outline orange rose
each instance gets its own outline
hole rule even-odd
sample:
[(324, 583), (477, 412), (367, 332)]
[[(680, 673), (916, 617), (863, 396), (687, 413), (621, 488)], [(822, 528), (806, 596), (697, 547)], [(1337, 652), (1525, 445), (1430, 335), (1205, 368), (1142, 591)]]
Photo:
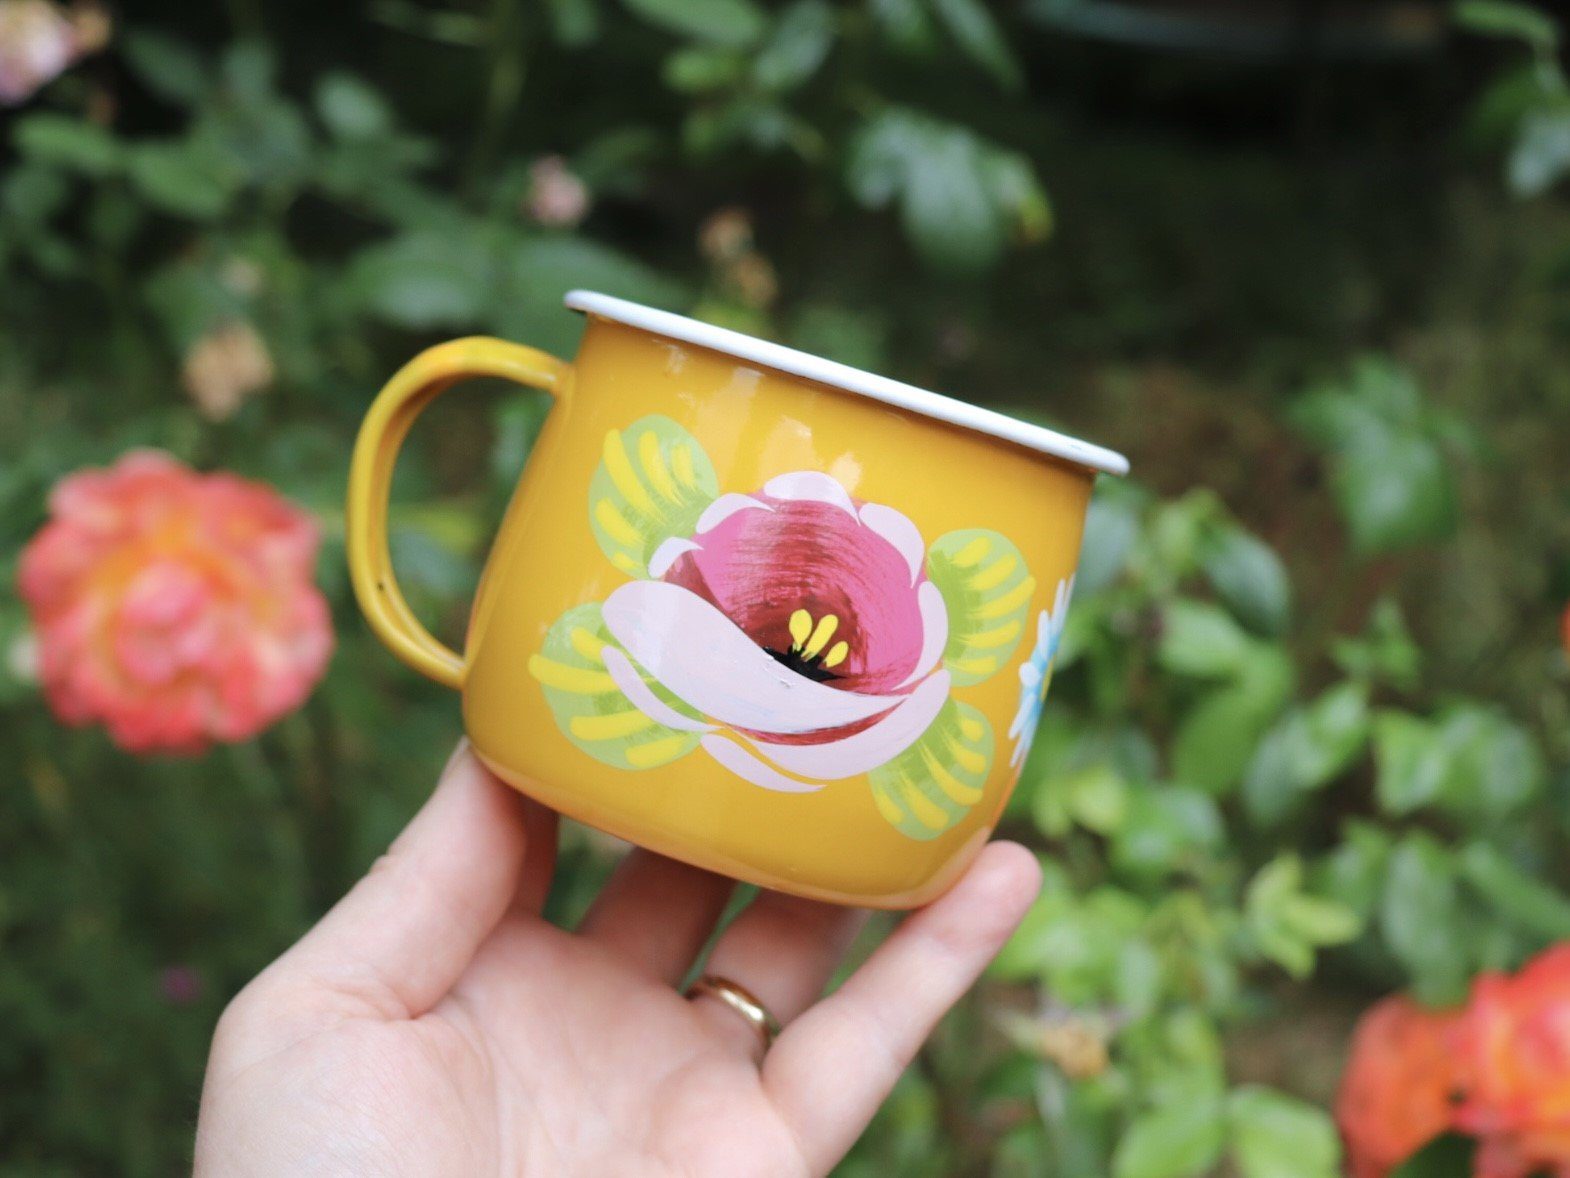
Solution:
[[(1496, 1155), (1519, 1158), (1519, 1173), (1570, 1174), (1570, 943), (1546, 950), (1515, 975), (1485, 974), (1476, 979), (1468, 1008), (1458, 1027), (1457, 1045), (1472, 1080), (1466, 1100), (1458, 1111), (1458, 1125), (1492, 1143)], [(1497, 1173), (1512, 1172), (1500, 1163)]]
[(221, 473), (200, 475), (159, 451), (137, 451), (107, 469), (82, 471), (59, 482), (50, 496), (50, 519), (23, 551), (17, 580), (37, 632), (39, 673), (49, 704), (69, 724), (105, 723), (113, 740), (129, 752), (197, 752), (211, 743), (246, 740), (303, 702), (323, 672), (333, 643), (327, 604), (312, 580), (318, 535), (311, 518), (266, 486)]
[(1434, 1137), (1453, 1127), (1456, 1096), (1462, 1081), (1450, 1040), (1458, 1015), (1453, 1011), (1432, 1011), (1402, 994), (1384, 999), (1364, 1014), (1353, 1034), (1349, 1060), (1336, 1098), (1335, 1115), (1346, 1144), (1350, 1174), (1355, 1178), (1382, 1178)]

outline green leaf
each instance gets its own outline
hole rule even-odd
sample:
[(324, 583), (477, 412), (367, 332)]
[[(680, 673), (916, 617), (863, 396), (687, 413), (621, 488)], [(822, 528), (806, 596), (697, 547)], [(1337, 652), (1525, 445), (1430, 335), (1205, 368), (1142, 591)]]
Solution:
[(1438, 797), (1449, 768), (1449, 752), (1433, 725), (1414, 716), (1399, 712), (1384, 712), (1376, 719), (1374, 727), (1376, 773), (1376, 795), (1383, 811), (1396, 815), (1403, 815), (1430, 803)]
[(1291, 608), (1291, 587), (1284, 567), (1272, 548), (1245, 530), (1231, 524), (1216, 528), (1201, 544), (1200, 559), (1204, 572), (1222, 599), (1239, 621), (1256, 633), (1273, 636), (1286, 630)]
[(1471, 969), (1452, 857), (1427, 834), (1409, 834), (1392, 851), (1379, 913), (1379, 926), (1388, 947), (1409, 974), (1417, 999), (1431, 1005), (1449, 1005), (1463, 998)]
[(1335, 1124), (1323, 1109), (1262, 1086), (1245, 1086), (1234, 1091), (1229, 1098), (1227, 1110), (1233, 1157), (1241, 1178), (1335, 1178), (1340, 1174), (1341, 1148)]
[(1030, 607), (1037, 585), (1016, 545), (999, 533), (988, 529), (962, 529), (945, 534), (932, 543), (927, 556), (927, 575), (940, 593), (947, 608), (949, 635), (942, 659), (956, 686), (970, 686), (990, 678), (1008, 663), (1031, 627)]
[(762, 9), (750, 0), (624, 0), (626, 7), (637, 17), (677, 35), (735, 47), (745, 47), (758, 43), (767, 26), (767, 19)]
[(994, 740), (990, 724), (980, 710), (950, 697), (932, 724), (915, 743), (898, 756), (867, 774), (877, 807), (889, 823), (912, 839), (933, 839), (962, 819), (981, 800), (994, 755)]
[(1512, 813), (1542, 794), (1548, 776), (1540, 743), (1529, 731), (1491, 707), (1463, 704), (1448, 709), (1439, 720), (1440, 737), (1449, 760), (1440, 801), (1445, 809), (1467, 818), (1496, 818)]
[(1156, 876), (1199, 864), (1220, 844), (1224, 830), (1220, 814), (1213, 800), (1200, 791), (1171, 786), (1132, 793), (1127, 813), (1112, 842), (1112, 859), (1118, 870), (1141, 876)]
[(1154, 1109), (1139, 1115), (1130, 1124), (1114, 1154), (1113, 1178), (1194, 1178), (1207, 1172), (1215, 1165), (1222, 1151), (1225, 1125), (1221, 1103), (1197, 1098), (1185, 1105)]
[(1031, 239), (1043, 235), (1051, 218), (1046, 199), (1026, 158), (980, 139), (968, 128), (898, 108), (887, 108), (870, 118), (854, 136), (848, 152), (847, 181), (853, 195), (866, 207), (879, 208), (897, 202), (905, 231), (924, 259), (939, 270), (974, 272), (994, 264), (1013, 233)]
[(662, 79), (669, 88), (681, 93), (700, 94), (733, 86), (744, 76), (747, 66), (747, 57), (743, 52), (724, 47), (704, 45), (688, 45), (678, 49), (665, 59), (661, 71)]
[(548, 0), (553, 35), (557, 43), (572, 48), (581, 48), (593, 43), (599, 36), (601, 24), (599, 8), (596, 0)]
[(1291, 414), (1300, 431), (1328, 452), (1332, 488), (1356, 549), (1363, 553), (1380, 553), (1446, 538), (1454, 531), (1459, 512), (1454, 472), (1443, 443), (1463, 430), (1460, 421), (1426, 410), (1417, 383), (1409, 373), (1382, 359), (1368, 358), (1359, 363), (1344, 386), (1317, 391), (1301, 399)]
[(195, 106), (205, 96), (211, 85), (210, 72), (206, 62), (188, 42), (166, 34), (130, 28), (120, 39), (120, 47), (129, 65), (141, 83), (165, 100), (185, 106)]
[(1280, 824), (1297, 808), (1306, 793), (1321, 787), (1341, 774), (1364, 749), (1368, 738), (1367, 687), (1349, 681), (1330, 689), (1308, 706), (1288, 713), (1262, 739), (1245, 775), (1243, 785), (1244, 806), (1255, 823), (1267, 826)]
[(1507, 160), (1506, 179), (1511, 192), (1518, 197), (1529, 198), (1539, 196), (1548, 191), (1570, 171), (1570, 106), (1556, 105), (1530, 111), (1523, 119)]
[(14, 123), (12, 133), (17, 149), (30, 159), (94, 177), (105, 176), (116, 170), (122, 162), (122, 149), (110, 131), (94, 123), (53, 112), (38, 112), (21, 117)]
[[(539, 653), (529, 657), (529, 673), (540, 683), (557, 724), (563, 735), (584, 753), (618, 769), (646, 769), (666, 764), (692, 751), (698, 745), (700, 733), (678, 731), (659, 724), (637, 709), (615, 684), (605, 666), (604, 647), (617, 645), (604, 625), (599, 603), (589, 603), (569, 609), (550, 627)], [(695, 721), (702, 718), (640, 669), (640, 676), (662, 702)]]
[(371, 311), (393, 325), (417, 329), (470, 329), (480, 320), (495, 282), (495, 259), (482, 236), (457, 228), (417, 230), (362, 250), (351, 267), (352, 281)]
[(330, 132), (342, 140), (361, 140), (379, 138), (392, 130), (391, 112), (381, 94), (360, 78), (348, 73), (332, 72), (323, 76), (315, 89), (315, 101), (317, 112)]
[(1062, 780), (1061, 788), (1066, 791), (1068, 812), (1082, 827), (1103, 835), (1111, 835), (1121, 828), (1128, 814), (1130, 803), (1129, 785), (1113, 766), (1105, 762), (1099, 762), (1074, 773)]
[(1337, 902), (1303, 894), (1303, 864), (1295, 854), (1280, 854), (1259, 871), (1250, 883), (1245, 898), (1245, 914), (1249, 931), (1262, 954), (1301, 980), (1312, 972), (1317, 947), (1343, 943), (1358, 935), (1361, 922), (1352, 910)]
[(1240, 783), (1256, 752), (1262, 735), (1286, 705), (1295, 684), (1295, 670), (1290, 657), (1277, 647), (1254, 643), (1233, 681), (1203, 697), (1184, 717), (1175, 734), (1171, 748), (1173, 774), (1178, 779), (1220, 795)]
[(964, 54), (992, 75), (995, 80), (1007, 90), (1017, 91), (1023, 83), (1023, 75), (1018, 62), (1006, 42), (992, 14), (982, 0), (931, 0), (932, 8)]
[(1372, 610), (1364, 633), (1354, 638), (1338, 638), (1331, 645), (1336, 664), (1350, 676), (1371, 682), (1386, 682), (1404, 691), (1415, 691), (1419, 685), (1423, 653), (1412, 638), (1398, 603), (1390, 596), (1380, 598)]
[(1225, 611), (1213, 605), (1188, 599), (1178, 599), (1170, 604), (1163, 613), (1160, 640), (1156, 654), (1157, 660), (1167, 669), (1177, 673), (1205, 678), (1225, 677), (1236, 673), (1248, 658), (1254, 642)]
[(713, 464), (699, 443), (675, 421), (662, 415), (648, 415), (621, 430), (609, 430), (604, 439), (602, 457), (590, 482), (588, 506), (590, 528), (604, 555), (625, 575), (639, 579), (649, 577), (648, 562), (665, 540), (691, 536), (702, 513), (720, 494)]
[(240, 178), (216, 153), (194, 142), (173, 140), (140, 144), (132, 149), (129, 159), (129, 173), (133, 185), (149, 203), (166, 212), (198, 221), (214, 220), (225, 212), (240, 186)]
[(1499, 913), (1536, 936), (1555, 941), (1570, 939), (1570, 901), (1563, 893), (1520, 868), (1498, 849), (1485, 843), (1476, 842), (1466, 846), (1457, 859), (1462, 877), (1489, 901)]
[(832, 47), (837, 24), (834, 10), (822, 0), (798, 0), (783, 11), (762, 48), (753, 59), (753, 77), (763, 89), (776, 92), (788, 91), (804, 83), (816, 73)]
[(506, 239), (499, 251), (500, 284), (485, 313), (486, 326), (505, 338), (527, 339), (535, 345), (569, 355), (575, 347), (582, 328), (578, 317), (562, 312), (562, 298), (569, 289), (583, 287), (654, 306), (676, 306), (684, 302), (682, 286), (626, 254), (582, 237), (554, 234)]
[(1479, 34), (1518, 39), (1540, 52), (1551, 53), (1557, 48), (1559, 41), (1558, 27), (1553, 18), (1534, 6), (1509, 0), (1459, 0), (1453, 11), (1455, 21), (1462, 27)]
[(1478, 1145), (1477, 1141), (1459, 1134), (1448, 1133), (1435, 1138), (1405, 1162), (1390, 1172), (1390, 1178), (1471, 1178), (1474, 1174), (1474, 1160)]

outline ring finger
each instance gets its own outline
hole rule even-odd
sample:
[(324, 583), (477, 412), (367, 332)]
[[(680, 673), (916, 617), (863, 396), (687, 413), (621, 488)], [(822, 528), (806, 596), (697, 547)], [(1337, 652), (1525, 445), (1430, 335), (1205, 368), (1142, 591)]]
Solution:
[[(864, 911), (763, 891), (721, 934), (704, 966), (704, 974), (735, 982), (755, 995), (780, 1024), (785, 1025), (818, 999), (867, 917)], [(754, 1056), (762, 1046), (756, 1029), (714, 995), (700, 994), (693, 1001), (719, 1034)]]

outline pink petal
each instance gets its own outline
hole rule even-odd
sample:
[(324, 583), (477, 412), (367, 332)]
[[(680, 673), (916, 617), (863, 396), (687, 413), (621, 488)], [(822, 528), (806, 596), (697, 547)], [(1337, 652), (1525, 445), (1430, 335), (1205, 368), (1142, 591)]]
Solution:
[(903, 556), (909, 567), (911, 585), (915, 584), (923, 572), (926, 554), (921, 534), (915, 524), (901, 512), (882, 504), (866, 503), (860, 508), (859, 518), (862, 523), (882, 537)]
[(758, 741), (753, 742), (760, 752), (790, 772), (823, 780), (836, 780), (864, 773), (886, 763), (910, 747), (933, 723), (948, 697), (950, 678), (946, 671), (941, 671), (926, 680), (897, 708), (868, 728), (839, 740), (813, 745), (779, 745)]
[(822, 783), (799, 782), (780, 773), (731, 740), (716, 734), (711, 734), (702, 738), (701, 745), (718, 763), (754, 785), (777, 792), (796, 793), (816, 792), (824, 787)]
[(772, 734), (801, 734), (833, 729), (872, 718), (900, 703), (902, 696), (864, 695), (825, 686), (785, 668), (710, 603), (678, 585), (640, 580), (619, 587), (603, 604), (604, 625), (633, 659), (682, 700), (723, 725)]
[(814, 501), (827, 503), (840, 508), (852, 516), (856, 516), (856, 509), (849, 495), (841, 484), (830, 475), (815, 471), (797, 471), (777, 476), (766, 483), (763, 489), (764, 494), (776, 499), (790, 501)]

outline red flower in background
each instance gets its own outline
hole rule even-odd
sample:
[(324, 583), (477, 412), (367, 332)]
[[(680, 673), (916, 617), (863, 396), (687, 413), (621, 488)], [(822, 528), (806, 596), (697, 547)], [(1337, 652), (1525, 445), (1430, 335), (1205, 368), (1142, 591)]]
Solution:
[(50, 496), (50, 519), (22, 553), (18, 582), (38, 635), (40, 678), (52, 709), (69, 724), (104, 723), (115, 743), (130, 752), (198, 752), (211, 743), (246, 740), (301, 704), (324, 671), (333, 644), (328, 608), (312, 577), (319, 538), (312, 519), (269, 487), (222, 473), (200, 475), (161, 452), (137, 450), (107, 469), (83, 471), (61, 480)]
[(1458, 1027), (1457, 1046), (1471, 1078), (1466, 1101), (1458, 1111), (1458, 1126), (1490, 1143), (1495, 1160), (1489, 1174), (1507, 1176), (1547, 1173), (1570, 1176), (1570, 943), (1547, 950), (1515, 975), (1487, 973), (1476, 980), (1468, 1008)]
[(1451, 1043), (1459, 1012), (1428, 1010), (1402, 994), (1381, 1001), (1363, 1015), (1353, 1035), (1349, 1060), (1336, 1098), (1335, 1113), (1346, 1143), (1349, 1173), (1355, 1178), (1382, 1178), (1433, 1138), (1453, 1127), (1456, 1101), (1463, 1078)]

